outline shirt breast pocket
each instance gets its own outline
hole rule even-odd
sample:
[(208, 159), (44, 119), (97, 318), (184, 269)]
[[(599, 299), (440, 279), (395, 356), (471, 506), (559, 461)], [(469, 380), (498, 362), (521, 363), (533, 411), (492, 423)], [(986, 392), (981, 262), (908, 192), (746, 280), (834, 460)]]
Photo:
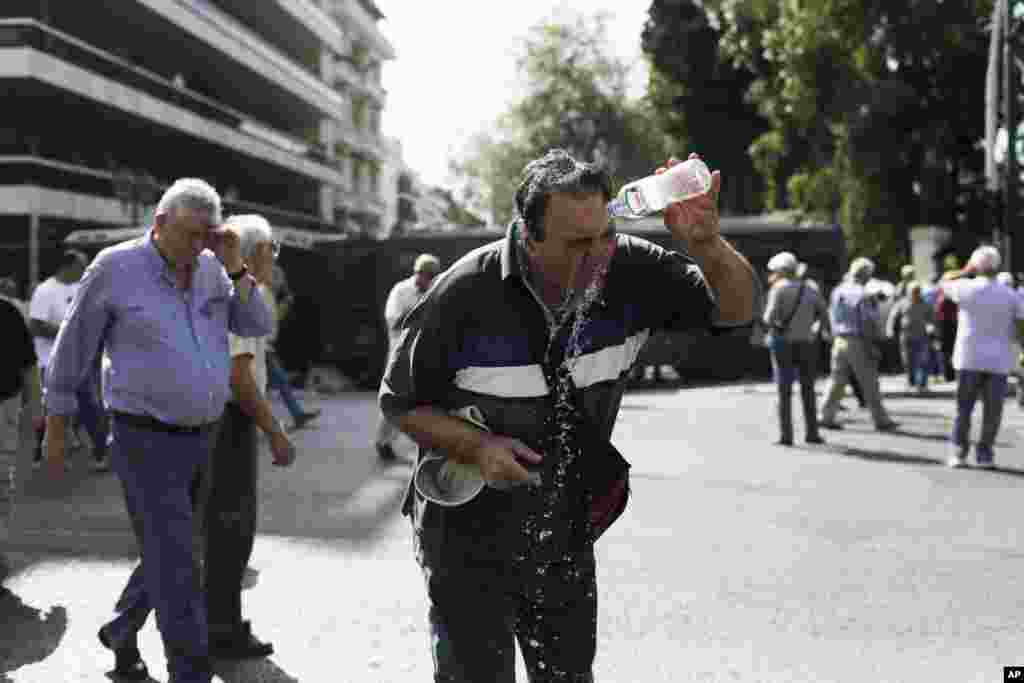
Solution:
[(226, 350), (228, 342), (228, 335), (229, 297), (221, 294), (213, 294), (199, 306), (199, 321), (205, 328), (206, 335), (220, 343)]

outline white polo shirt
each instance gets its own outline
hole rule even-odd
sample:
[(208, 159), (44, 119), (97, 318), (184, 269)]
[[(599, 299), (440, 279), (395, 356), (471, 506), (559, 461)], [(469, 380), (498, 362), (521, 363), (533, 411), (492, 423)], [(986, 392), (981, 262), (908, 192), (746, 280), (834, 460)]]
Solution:
[[(78, 282), (67, 284), (62, 282), (55, 277), (51, 277), (38, 285), (32, 296), (29, 308), (29, 318), (60, 326), (79, 286)], [(36, 336), (34, 342), (38, 365), (46, 368), (55, 339)]]
[[(230, 355), (232, 359), (238, 356), (247, 354), (252, 356), (250, 367), (252, 377), (262, 396), (266, 396), (267, 382), (267, 364), (266, 357), (269, 337), (242, 337), (229, 333), (229, 345)], [(260, 285), (257, 290), (271, 303), (272, 299), (268, 288)]]
[(945, 281), (940, 284), (959, 306), (958, 329), (952, 359), (954, 369), (1007, 374), (1017, 365), (1012, 343), (1016, 338), (1016, 320), (1024, 319), (1024, 300), (1016, 293), (989, 277), (977, 277), (973, 279)]

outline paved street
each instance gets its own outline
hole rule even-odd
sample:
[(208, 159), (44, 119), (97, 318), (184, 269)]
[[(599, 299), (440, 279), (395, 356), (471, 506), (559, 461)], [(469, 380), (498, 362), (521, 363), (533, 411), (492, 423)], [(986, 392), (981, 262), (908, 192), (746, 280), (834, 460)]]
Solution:
[[(953, 407), (949, 384), (927, 398), (903, 396), (900, 378), (887, 378), (887, 405), (902, 429), (887, 435), (873, 432), (868, 416), (849, 398), (844, 432), (826, 432), (827, 446), (775, 448), (774, 390), (767, 384), (637, 391), (627, 395), (614, 439), (632, 464), (634, 496), (626, 515), (599, 543), (600, 623), (597, 680), (606, 683), (705, 681), (946, 682), (1002, 681), (1002, 666), (1024, 664), (1024, 519), (1020, 504), (1024, 471), (1024, 413), (1009, 400), (994, 472), (943, 468)], [(408, 523), (396, 513), (409, 465), (378, 467), (369, 445), (376, 418), (372, 394), (306, 401), (325, 410), (318, 427), (296, 432), (302, 458), (291, 471), (273, 470), (264, 458), (261, 531), (251, 565), (258, 571), (244, 606), (259, 636), (272, 640), (278, 651), (267, 661), (217, 669), (220, 682), (420, 683), (432, 678), (422, 582), (412, 558)], [(95, 633), (131, 569), (133, 547), (114, 475), (92, 475), (81, 458), (66, 481), (55, 485), (36, 473), (24, 477), (9, 535), (7, 594), (0, 596), (0, 682), (104, 681), (113, 659), (95, 643)], [(141, 636), (141, 649), (156, 681), (167, 680), (159, 637), (151, 620)]]

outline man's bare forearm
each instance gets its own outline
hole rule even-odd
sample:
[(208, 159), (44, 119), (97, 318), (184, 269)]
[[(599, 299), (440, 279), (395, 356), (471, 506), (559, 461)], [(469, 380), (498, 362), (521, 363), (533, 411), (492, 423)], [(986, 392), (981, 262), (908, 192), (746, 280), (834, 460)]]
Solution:
[(440, 450), (457, 462), (472, 464), (474, 454), (484, 438), (485, 432), (474, 427), (465, 421), (447, 414), (442, 410), (431, 407), (420, 407), (398, 417), (395, 422), (402, 431), (424, 448)]
[(252, 418), (260, 430), (268, 436), (278, 433), (283, 433), (283, 429), (273, 412), (270, 404), (259, 390), (254, 380), (249, 372), (243, 372), (232, 378), (232, 389), (234, 397), (243, 413)]
[(706, 279), (717, 297), (719, 310), (718, 322), (730, 325), (737, 325), (751, 322), (754, 318), (757, 295), (756, 275), (749, 262), (725, 240), (719, 236), (708, 241), (707, 245), (691, 246), (689, 253), (700, 265)]

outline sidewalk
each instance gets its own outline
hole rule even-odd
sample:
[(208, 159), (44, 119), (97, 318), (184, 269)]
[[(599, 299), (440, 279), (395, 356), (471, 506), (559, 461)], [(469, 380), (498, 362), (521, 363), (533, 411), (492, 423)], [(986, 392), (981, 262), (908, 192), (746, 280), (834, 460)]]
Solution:
[[(1024, 622), (1019, 609), (1024, 593), (1024, 517), (1019, 512), (1024, 460), (1024, 412), (1008, 401), (994, 471), (951, 470), (943, 466), (953, 411), (952, 385), (940, 385), (928, 399), (904, 395), (902, 377), (883, 379), (887, 407), (902, 428), (879, 435), (851, 396), (841, 432), (826, 432), (826, 446), (803, 446), (797, 408), (797, 447), (775, 447), (774, 388), (765, 383), (627, 393), (613, 440), (632, 463), (633, 497), (623, 519), (599, 542), (599, 649), (594, 674), (604, 683), (723, 681), (854, 683), (873, 681), (968, 683), (1001, 680), (1002, 666), (1024, 664)], [(277, 652), (268, 660), (218, 668), (217, 681), (229, 683), (414, 683), (431, 679), (424, 584), (413, 560), (410, 526), (396, 511), (410, 466), (378, 467), (370, 443), (376, 416), (372, 394), (353, 394), (308, 404), (323, 408), (320, 428), (297, 432), (302, 454), (293, 471), (263, 471), (263, 515), (252, 564), (258, 572), (244, 605), (258, 635), (274, 642)], [(112, 659), (95, 643), (95, 632), (134, 565), (133, 548), (113, 475), (91, 475), (76, 467), (79, 477), (65, 489), (70, 500), (34, 481), (18, 503), (16, 549), (5, 553), (13, 570), (0, 597), (0, 681), (16, 683), (104, 682)], [(141, 648), (155, 681), (166, 681), (159, 636), (151, 620), (141, 634)]]

